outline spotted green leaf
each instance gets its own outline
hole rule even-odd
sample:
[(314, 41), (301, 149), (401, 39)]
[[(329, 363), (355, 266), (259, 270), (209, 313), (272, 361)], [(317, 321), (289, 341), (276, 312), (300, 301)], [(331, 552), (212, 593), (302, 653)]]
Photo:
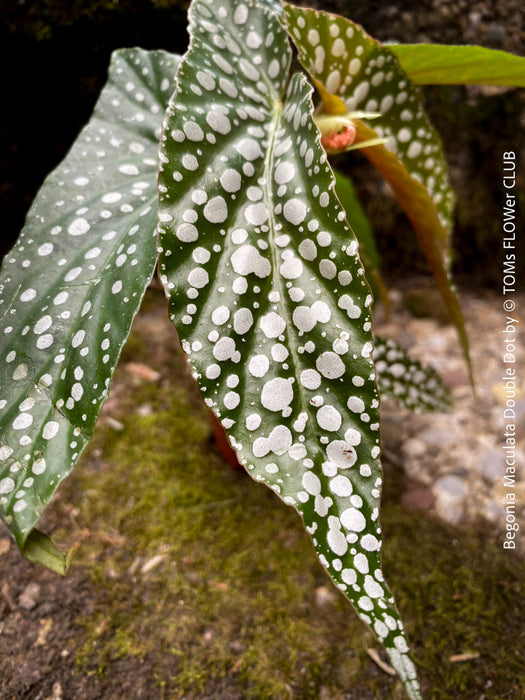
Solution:
[[(446, 233), (450, 228), (453, 203), (453, 194), (448, 182), (446, 166), (440, 140), (424, 111), (419, 92), (401, 69), (394, 55), (389, 49), (367, 35), (360, 26), (342, 17), (324, 12), (299, 8), (285, 3), (285, 13), (289, 31), (297, 46), (300, 60), (308, 71), (328, 92), (343, 102), (347, 111), (361, 110), (380, 113), (381, 117), (374, 119), (373, 128), (377, 136), (387, 138), (386, 148), (394, 153), (412, 178), (423, 183), (429, 192), (443, 224), (443, 229), (435, 233), (446, 245)], [(362, 154), (367, 156), (366, 148)]]
[(447, 412), (451, 406), (451, 399), (449, 389), (443, 382), (438, 374), (432, 367), (423, 365), (409, 356), (405, 349), (392, 340), (379, 338), (375, 336), (373, 356), (377, 374), (378, 387), (382, 397), (393, 399), (415, 412)]
[(162, 52), (147, 52), (134, 48), (113, 53), (108, 80), (92, 117), (59, 167), (46, 179), (28, 215), (26, 223), (14, 250), (6, 256), (0, 280), (0, 503), (2, 516), (22, 550), (38, 561), (48, 564), (41, 538), (29, 535), (61, 481), (70, 473), (93, 430), (101, 406), (107, 395), (116, 362), (155, 266), (157, 144), (164, 110), (171, 93), (178, 57)]
[(255, 0), (257, 4), (275, 13), (279, 16), (283, 17), (283, 7), (280, 0)]
[(161, 280), (169, 297), (170, 317), (176, 324), (193, 374), (207, 403), (221, 421), (240, 460), (254, 479), (265, 483), (301, 513), (320, 559), (337, 586), (344, 591), (360, 616), (384, 644), (411, 697), (419, 697), (416, 675), (395, 603), (381, 573), (381, 531), (378, 519), (381, 477), (378, 403), (372, 355), (370, 307), (372, 300), (357, 253), (357, 244), (334, 192), (335, 183), (313, 117), (312, 90), (302, 73), (289, 77), (291, 52), (285, 31), (275, 15), (253, 2), (194, 0), (190, 10), (191, 48), (180, 64), (175, 92), (167, 111), (162, 140), (159, 185), (159, 260)]
[(379, 136), (387, 139), (385, 144), (364, 148), (362, 152), (374, 165), (389, 184), (412, 224), (451, 319), (457, 328), (466, 361), (470, 371), (469, 346), (460, 305), (448, 272), (449, 244), (452, 218), (453, 194), (448, 182), (446, 166), (439, 137), (425, 114), (418, 90), (401, 69), (395, 56), (389, 49), (367, 35), (360, 26), (341, 17), (324, 12), (298, 8), (285, 3), (285, 13), (288, 29), (297, 46), (300, 61), (315, 80), (327, 109), (335, 112), (361, 110), (381, 113), (381, 117), (374, 119), (374, 129), (357, 119), (357, 145)]
[(402, 68), (413, 82), (424, 85), (437, 84), (477, 84), (525, 87), (525, 57), (515, 55), (503, 51), (476, 46), (459, 46), (432, 44), (390, 44), (389, 49), (396, 55)]

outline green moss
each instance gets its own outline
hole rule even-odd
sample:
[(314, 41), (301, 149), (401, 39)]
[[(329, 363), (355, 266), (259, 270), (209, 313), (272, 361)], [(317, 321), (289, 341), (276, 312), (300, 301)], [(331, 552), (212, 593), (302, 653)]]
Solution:
[[(356, 643), (361, 632), (340, 599), (330, 604), (335, 617), (320, 626), (326, 631), (321, 645), (317, 634), (319, 610), (314, 603), (315, 588), (328, 584), (295, 513), (281, 504), (272, 493), (252, 482), (244, 473), (231, 471), (208, 446), (209, 426), (206, 412), (190, 414), (179, 390), (172, 398), (170, 407), (145, 417), (129, 414), (124, 419), (125, 431), (106, 440), (102, 430), (95, 440), (94, 452), (104, 443), (103, 456), (84, 465), (83, 474), (77, 476), (75, 490), (85, 495), (78, 503), (88, 528), (101, 527), (113, 538), (124, 537), (126, 543), (113, 546), (93, 536), (77, 556), (77, 563), (95, 562), (91, 575), (101, 589), (97, 613), (84, 621), (87, 637), (79, 656), (82, 668), (100, 671), (121, 655), (163, 654), (168, 648), (174, 662), (170, 684), (171, 692), (202, 691), (206, 685), (235, 671), (231, 680), (252, 697), (280, 697), (289, 685), (300, 689), (301, 697), (316, 697), (322, 669), (335, 668), (333, 653), (347, 634), (347, 623)], [(141, 574), (143, 564), (159, 553), (166, 558), (149, 573)]]
[[(461, 530), (426, 520), (421, 515), (407, 514), (398, 506), (388, 505), (383, 516), (386, 542), (385, 557), (385, 571), (396, 591), (398, 602), (403, 611), (416, 654), (421, 661), (422, 675), (429, 678), (433, 697), (453, 700), (461, 692), (461, 698), (478, 698), (485, 691), (490, 698), (521, 698), (525, 689), (525, 665), (522, 652), (525, 642), (523, 619), (525, 561), (521, 558), (504, 551), (492, 541), (492, 535), (482, 524), (476, 529)], [(464, 653), (479, 654), (479, 658), (462, 663), (452, 663), (449, 657)]]
[[(118, 400), (111, 412), (126, 427), (119, 433), (102, 423), (82, 464), (64, 486), (61, 500), (72, 502), (78, 510), (77, 521), (84, 538), (72, 565), (86, 567), (98, 593), (92, 611), (80, 620), (84, 630), (77, 652), (81, 672), (104, 674), (121, 656), (147, 658), (157, 676), (161, 698), (197, 697), (296, 698), (369, 698), (401, 698), (400, 686), (371, 662), (365, 650), (380, 648), (329, 581), (315, 555), (296, 512), (281, 503), (274, 493), (224, 464), (212, 445), (207, 411), (199, 401), (178, 351), (175, 335), (150, 331), (157, 314), (152, 306), (149, 321), (138, 319), (135, 328), (137, 356), (127, 358), (149, 364), (162, 374), (158, 383), (132, 383), (125, 367), (118, 371), (114, 387)], [(460, 532), (386, 502), (382, 516), (386, 542), (385, 571), (398, 600), (421, 670), (421, 677), (429, 698), (523, 697), (525, 671), (521, 654), (525, 634), (521, 619), (525, 595), (525, 562), (500, 551), (486, 532)], [(450, 655), (476, 651), (480, 657), (463, 663), (450, 663)], [(141, 416), (145, 403), (153, 413)]]

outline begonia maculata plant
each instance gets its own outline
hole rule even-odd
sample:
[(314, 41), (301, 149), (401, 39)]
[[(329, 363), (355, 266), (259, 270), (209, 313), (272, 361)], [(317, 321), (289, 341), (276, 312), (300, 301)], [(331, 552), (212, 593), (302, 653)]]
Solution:
[[(476, 47), (428, 47), (426, 71), (410, 59), (422, 47), (383, 46), (346, 18), (270, 0), (193, 0), (189, 14), (190, 47), (183, 57), (160, 51), (125, 49), (114, 52), (107, 81), (91, 119), (61, 164), (44, 182), (17, 243), (4, 261), (0, 283), (0, 500), (1, 515), (25, 556), (64, 574), (68, 560), (48, 537), (34, 528), (43, 510), (76, 463), (92, 434), (133, 319), (157, 267), (191, 372), (240, 463), (254, 479), (266, 484), (298, 511), (329, 576), (384, 647), (410, 698), (421, 697), (416, 672), (397, 607), (382, 574), (379, 512), (382, 481), (379, 396), (394, 398), (415, 410), (444, 410), (449, 396), (436, 373), (411, 359), (403, 348), (373, 336), (372, 291), (379, 277), (377, 258), (351, 187), (340, 173), (335, 176), (327, 156), (359, 148), (385, 178), (409, 217), (459, 337), (468, 364), (468, 346), (457, 296), (449, 276), (449, 261), (453, 200), (441, 143), (423, 108), (417, 82), (490, 82), (523, 85), (523, 60)], [(294, 49), (305, 72), (290, 70)]]

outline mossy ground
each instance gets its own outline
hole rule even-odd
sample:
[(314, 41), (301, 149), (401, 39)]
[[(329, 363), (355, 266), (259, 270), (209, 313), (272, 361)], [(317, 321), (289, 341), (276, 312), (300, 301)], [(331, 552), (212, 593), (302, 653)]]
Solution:
[[(110, 674), (115, 661), (124, 657), (152, 665), (156, 681), (147, 698), (402, 698), (399, 684), (374, 665), (365, 650), (379, 647), (331, 584), (317, 560), (298, 515), (264, 487), (226, 465), (213, 447), (207, 412), (199, 400), (155, 292), (150, 292), (122, 360), (105, 413), (124, 424), (120, 432), (101, 421), (93, 442), (73, 476), (64, 484), (57, 508), (70, 514), (74, 529), (55, 532), (55, 538), (76, 538), (78, 545), (72, 566), (85, 567), (96, 593), (89, 615), (80, 616), (82, 633), (75, 645), (79, 673)], [(387, 488), (382, 519), (386, 544), (383, 568), (395, 593), (418, 661), (427, 698), (522, 698), (525, 691), (524, 643), (525, 563), (500, 549), (487, 532), (452, 529), (396, 505), (396, 483)], [(125, 368), (129, 361), (144, 363), (161, 374), (157, 382), (145, 381)], [(451, 662), (449, 657), (462, 653), (480, 655), (463, 662)]]

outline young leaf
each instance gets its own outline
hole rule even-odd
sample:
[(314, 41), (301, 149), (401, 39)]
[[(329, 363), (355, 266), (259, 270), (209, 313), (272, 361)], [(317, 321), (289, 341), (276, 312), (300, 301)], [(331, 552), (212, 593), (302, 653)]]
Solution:
[(356, 145), (379, 136), (388, 138), (386, 143), (361, 150), (389, 183), (412, 224), (451, 319), (457, 329), (467, 364), (471, 373), (467, 336), (458, 299), (448, 273), (448, 257), (453, 195), (448, 182), (445, 162), (439, 137), (426, 116), (417, 89), (403, 72), (391, 51), (369, 36), (357, 25), (337, 15), (295, 7), (285, 3), (285, 13), (289, 31), (297, 46), (301, 62), (324, 90), (321, 94), (330, 93), (334, 99), (324, 106), (340, 112), (342, 101), (348, 111), (361, 109), (371, 112), (379, 111), (383, 116), (374, 120), (374, 130), (358, 119)]
[(515, 55), (503, 51), (476, 46), (461, 46), (430, 44), (389, 44), (388, 48), (396, 55), (402, 68), (411, 80), (418, 84), (476, 84), (525, 87), (525, 57)]
[(12, 252), (6, 256), (0, 283), (0, 500), (2, 515), (22, 550), (31, 554), (31, 558), (49, 564), (40, 540), (29, 534), (62, 480), (70, 473), (92, 432), (102, 404), (108, 393), (112, 373), (155, 265), (157, 143), (164, 109), (173, 88), (173, 78), (179, 58), (166, 53), (131, 49), (113, 53), (108, 80), (91, 119), (60, 166), (46, 179), (29, 213), (23, 231)]
[(268, 485), (301, 513), (320, 559), (339, 588), (345, 592), (360, 616), (383, 642), (411, 697), (419, 697), (416, 675), (394, 600), (382, 577), (380, 557), (381, 536), (378, 518), (381, 478), (378, 407), (372, 360), (370, 296), (357, 253), (357, 244), (334, 192), (334, 181), (313, 119), (312, 90), (302, 74), (288, 78), (291, 53), (286, 34), (274, 14), (251, 2), (195, 0), (190, 9), (191, 42), (177, 75), (177, 87), (167, 111), (161, 150), (159, 217), (160, 275), (190, 366), (207, 404), (220, 419), (241, 462), (255, 479)]
[(380, 338), (376, 336), (374, 340), (374, 350), (373, 354), (377, 375), (377, 381), (380, 394), (383, 398), (392, 398), (414, 412), (447, 412), (451, 406), (450, 392), (437, 373), (432, 367), (426, 366), (410, 357), (402, 347), (393, 341)]
[[(367, 35), (360, 26), (342, 17), (324, 12), (300, 8), (285, 3), (285, 14), (290, 34), (297, 46), (300, 61), (316, 81), (323, 85), (326, 91), (344, 103), (347, 111), (361, 110), (381, 113), (381, 117), (374, 119), (373, 128), (376, 136), (387, 138), (387, 149), (396, 155), (411, 177), (424, 184), (443, 224), (435, 233), (445, 255), (447, 251), (448, 239), (447, 232), (450, 228), (453, 203), (453, 193), (448, 183), (446, 166), (439, 137), (425, 114), (418, 90), (412, 85), (389, 49)], [(368, 157), (368, 148), (361, 152)]]

